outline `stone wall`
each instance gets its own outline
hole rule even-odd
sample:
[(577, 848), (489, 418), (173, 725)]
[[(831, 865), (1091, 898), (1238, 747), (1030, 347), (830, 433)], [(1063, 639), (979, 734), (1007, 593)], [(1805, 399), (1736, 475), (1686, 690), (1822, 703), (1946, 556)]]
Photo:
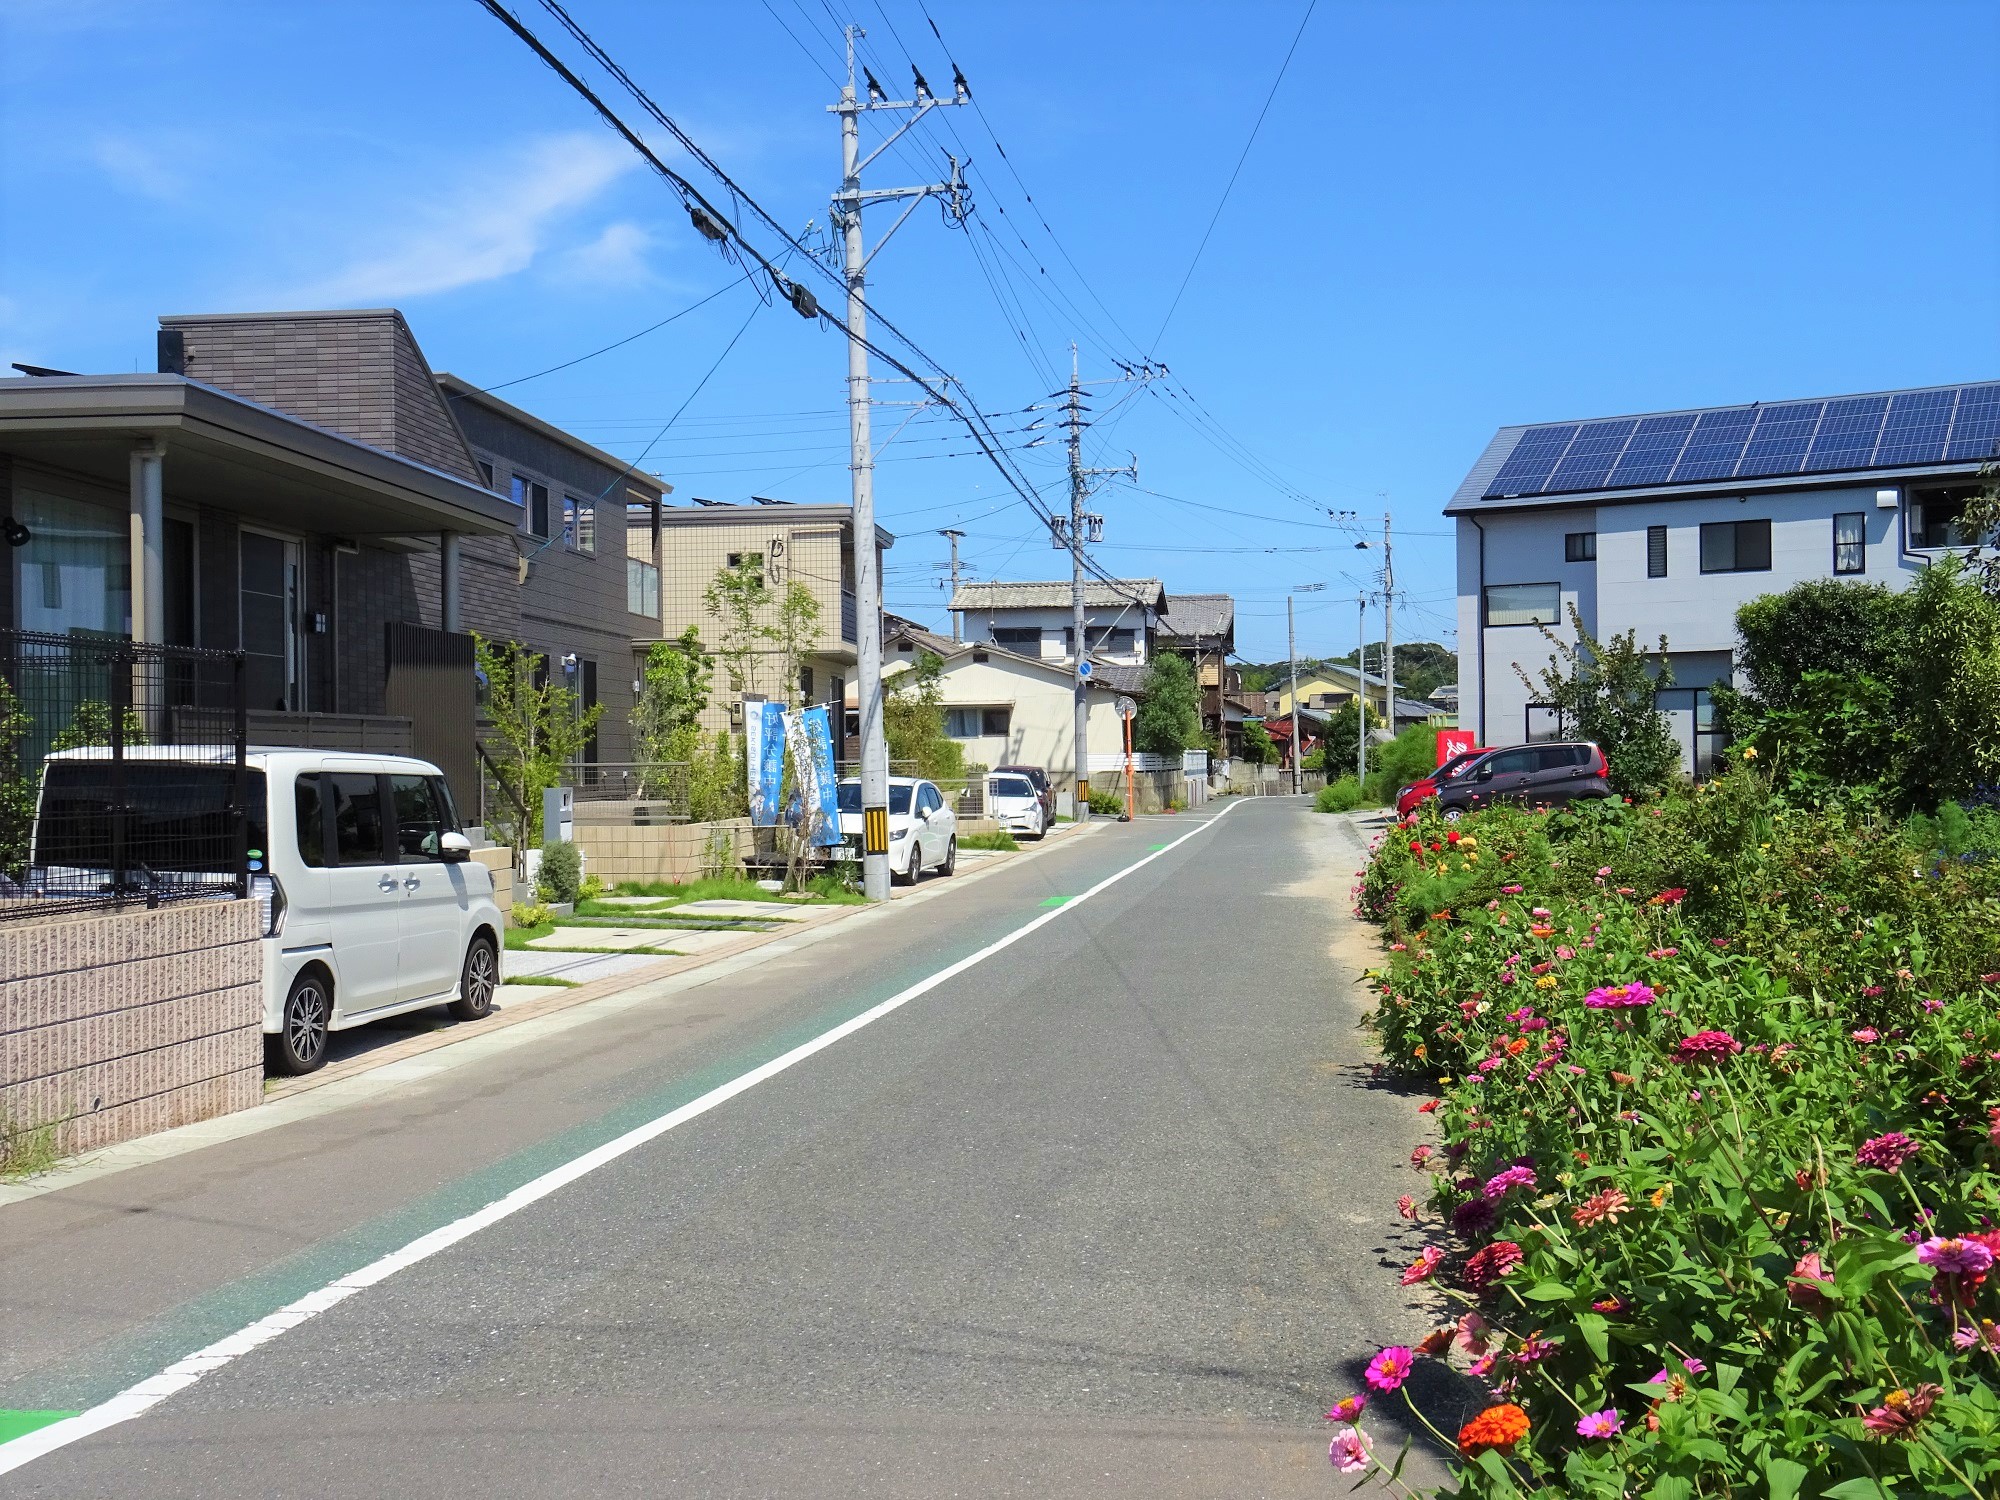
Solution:
[(702, 878), (708, 871), (710, 833), (719, 830), (727, 837), (731, 864), (739, 864), (752, 849), (753, 835), (747, 818), (718, 823), (684, 823), (648, 826), (610, 820), (613, 810), (628, 809), (636, 804), (578, 803), (573, 839), (585, 857), (585, 873), (598, 876), (608, 886), (623, 883), (684, 883)]
[(252, 901), (207, 901), (0, 926), (0, 1133), (12, 1135), (53, 1127), (57, 1154), (71, 1155), (255, 1105), (263, 1097), (262, 966), (259, 905)]

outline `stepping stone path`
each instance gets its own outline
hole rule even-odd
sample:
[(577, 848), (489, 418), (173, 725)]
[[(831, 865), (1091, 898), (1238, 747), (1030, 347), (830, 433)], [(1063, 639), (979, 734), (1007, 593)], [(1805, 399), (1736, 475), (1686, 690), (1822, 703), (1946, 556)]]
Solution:
[(785, 921), (796, 920), (799, 914), (799, 906), (780, 902), (767, 902), (733, 899), (711, 899), (680, 904), (672, 909), (674, 913), (697, 916), (754, 918), (761, 920)]
[[(649, 955), (595, 954), (510, 950), (503, 958), (503, 974), (559, 977), (581, 984), (649, 967), (660, 960)], [(520, 987), (524, 994), (528, 987)]]
[(558, 927), (547, 936), (529, 941), (528, 948), (537, 950), (614, 949), (657, 948), (679, 954), (698, 952), (740, 939), (744, 933), (730, 930), (714, 931), (654, 928), (580, 927)]

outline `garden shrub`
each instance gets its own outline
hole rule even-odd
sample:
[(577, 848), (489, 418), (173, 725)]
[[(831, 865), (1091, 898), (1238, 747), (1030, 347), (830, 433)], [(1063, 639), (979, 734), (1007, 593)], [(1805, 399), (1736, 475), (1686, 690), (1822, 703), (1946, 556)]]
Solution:
[(578, 899), (582, 876), (582, 853), (573, 842), (560, 842), (547, 846), (543, 851), (537, 878), (537, 893), (543, 901), (556, 904), (573, 903)]
[(1436, 729), (1428, 725), (1413, 725), (1404, 729), (1388, 742), (1370, 747), (1368, 776), (1363, 784), (1366, 801), (1378, 805), (1391, 803), (1402, 787), (1430, 773), (1436, 766)]
[[(1402, 1281), (1432, 1283), (1453, 1302), (1451, 1321), (1415, 1346), (1386, 1349), (1368, 1368), (1376, 1398), (1400, 1392), (1414, 1358), (1460, 1356), (1493, 1393), (1490, 1407), (1457, 1433), (1459, 1496), (1763, 1496), (1812, 1500), (2000, 1494), (2000, 1274), (2000, 882), (1992, 862), (1933, 856), (1983, 834), (1971, 813), (1904, 830), (1867, 808), (1787, 806), (1751, 760), (1712, 783), (1650, 803), (1538, 815), (1498, 808), (1448, 827), (1432, 811), (1380, 840), (1365, 876), (1360, 909), (1386, 923), (1375, 1023), (1391, 1063), (1437, 1088), (1420, 1106), (1443, 1137), (1412, 1151), (1430, 1189), (1397, 1205), (1436, 1234)], [(1336, 1406), (1335, 1463), (1371, 1470), (1362, 1399)]]
[(1362, 801), (1362, 787), (1353, 775), (1347, 775), (1319, 789), (1315, 801), (1315, 810), (1324, 813), (1344, 813), (1359, 807)]
[(1120, 816), (1127, 810), (1123, 791), (1114, 792), (1092, 786), (1088, 788), (1087, 799), (1089, 810), (1096, 815)]

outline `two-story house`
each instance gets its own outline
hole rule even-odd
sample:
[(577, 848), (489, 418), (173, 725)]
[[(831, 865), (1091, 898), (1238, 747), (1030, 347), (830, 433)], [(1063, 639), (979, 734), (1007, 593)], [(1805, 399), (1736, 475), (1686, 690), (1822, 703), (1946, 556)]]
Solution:
[(1225, 594), (1178, 594), (1171, 598), (1171, 617), (1159, 619), (1156, 629), (1156, 649), (1173, 651), (1190, 660), (1200, 692), (1203, 727), (1229, 755), (1240, 751), (1243, 716), (1240, 706), (1232, 707), (1229, 699), (1241, 688), (1240, 674), (1228, 659), (1235, 653), (1233, 597)]
[(1573, 643), (1570, 608), (1596, 638), (1634, 630), (1643, 648), (1665, 636), (1675, 682), (1659, 696), (1681, 742), (1684, 769), (1702, 775), (1721, 746), (1709, 702), (1713, 686), (1734, 681), (1735, 611), (1747, 601), (1809, 579), (1854, 579), (1905, 589), (1923, 567), (1963, 541), (1954, 524), (1978, 486), (1979, 470), (2000, 454), (2000, 382), (1501, 428), (1444, 511), (1456, 520), (1460, 658), (1459, 723), (1489, 745), (1557, 734), (1555, 717), (1521, 675), (1535, 679), (1553, 655), (1542, 629)]
[(447, 372), (437, 381), (468, 439), (483, 482), (511, 499), (519, 517), (511, 554), (502, 559), (518, 578), (518, 625), (508, 634), (547, 660), (548, 670), (575, 693), (580, 707), (605, 706), (583, 758), (586, 765), (619, 765), (637, 759), (631, 733), (632, 708), (643, 655), (660, 632), (659, 580), (660, 511), (670, 485)]
[[(705, 598), (719, 571), (746, 564), (754, 568), (775, 601), (763, 610), (763, 623), (776, 623), (776, 598), (795, 583), (806, 586), (819, 609), (796, 686), (802, 703), (831, 707), (836, 725), (842, 723), (841, 705), (858, 662), (853, 516), (845, 504), (799, 504), (759, 498), (740, 505), (697, 498), (691, 506), (666, 506), (660, 512), (658, 591), (661, 635), (672, 639), (693, 625), (709, 652), (722, 651), (726, 625), (706, 608)], [(730, 683), (720, 661), (703, 726), (711, 731), (740, 728), (742, 696), (787, 697), (786, 685), (779, 681), (781, 647), (763, 640), (750, 646), (748, 682)], [(878, 526), (874, 540), (878, 561), (895, 538)], [(842, 733), (837, 755), (846, 759), (849, 737)]]
[[(953, 595), (949, 610), (960, 617), (960, 634), (965, 642), (993, 644), (1022, 655), (1056, 663), (1074, 663), (1076, 650), (1073, 622), (1072, 583), (1062, 582), (981, 582), (962, 584)], [(1149, 662), (1170, 601), (1162, 584), (1157, 578), (1091, 582), (1085, 584), (1085, 649), (1091, 660), (1108, 666), (1141, 669)]]

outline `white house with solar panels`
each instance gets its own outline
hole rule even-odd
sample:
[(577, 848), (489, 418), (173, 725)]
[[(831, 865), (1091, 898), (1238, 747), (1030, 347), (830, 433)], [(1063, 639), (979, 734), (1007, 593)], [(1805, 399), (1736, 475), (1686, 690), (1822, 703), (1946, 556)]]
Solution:
[(1595, 637), (1635, 630), (1643, 648), (1666, 636), (1675, 685), (1659, 694), (1682, 745), (1684, 769), (1705, 775), (1721, 745), (1711, 712), (1710, 688), (1734, 681), (1735, 615), (1740, 604), (1805, 580), (1840, 578), (1906, 588), (1920, 569), (1962, 541), (1956, 522), (1979, 487), (1981, 467), (2000, 459), (2000, 382), (1501, 428), (1445, 509), (1456, 520), (1460, 659), (1459, 723), (1490, 746), (1556, 737), (1556, 716), (1521, 679), (1537, 677), (1553, 655), (1540, 626), (1572, 642), (1571, 605)]

